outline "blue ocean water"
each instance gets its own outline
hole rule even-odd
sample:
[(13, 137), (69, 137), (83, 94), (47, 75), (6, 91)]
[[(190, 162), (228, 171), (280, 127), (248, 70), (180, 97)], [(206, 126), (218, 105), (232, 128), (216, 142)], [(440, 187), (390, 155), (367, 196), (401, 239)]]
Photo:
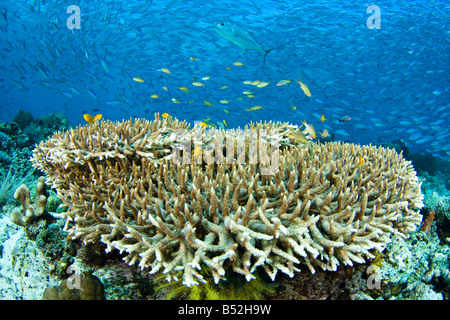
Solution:
[[(449, 4), (445, 1), (328, 1), (238, 1), (220, 0), (124, 1), (1, 0), (0, 8), (0, 121), (10, 121), (21, 108), (37, 118), (55, 112), (64, 112), (72, 125), (84, 124), (83, 113), (102, 114), (105, 119), (117, 120), (139, 117), (153, 118), (154, 112), (165, 113), (192, 123), (206, 119), (210, 123), (226, 123), (229, 128), (243, 126), (250, 121), (270, 120), (291, 122), (300, 125), (304, 119), (322, 133), (325, 128), (338, 140), (367, 144), (403, 139), (412, 151), (429, 152), (442, 159), (450, 159), (450, 66), (449, 55), (450, 33)], [(264, 52), (256, 50), (246, 51), (214, 32), (214, 26), (225, 20), (246, 29), (264, 50), (273, 49), (263, 64)], [(300, 79), (310, 89), (311, 97), (307, 96), (296, 81)], [(253, 81), (269, 82), (264, 87), (245, 83)], [(77, 5), (81, 13), (75, 17), (76, 11), (67, 10), (70, 5)], [(281, 80), (291, 80), (286, 85), (277, 85)], [(79, 29), (72, 24), (79, 18)], [(194, 86), (193, 82), (201, 82), (204, 86)]]

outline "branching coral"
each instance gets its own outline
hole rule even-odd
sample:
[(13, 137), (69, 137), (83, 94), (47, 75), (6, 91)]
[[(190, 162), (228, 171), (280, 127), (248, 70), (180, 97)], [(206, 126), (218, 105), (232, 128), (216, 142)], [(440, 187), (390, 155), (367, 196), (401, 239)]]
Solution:
[(370, 146), (336, 143), (315, 144), (311, 142), (300, 144), (292, 138), (298, 128), (287, 123), (253, 123), (240, 130), (223, 131), (196, 126), (190, 130), (186, 123), (170, 118), (161, 120), (157, 114), (154, 121), (138, 119), (119, 122), (102, 121), (55, 134), (35, 148), (32, 159), (34, 166), (46, 172), (50, 183), (69, 210), (63, 214), (70, 239), (80, 239), (85, 243), (102, 241), (109, 250), (117, 249), (126, 254), (124, 260), (131, 265), (148, 268), (150, 273), (163, 272), (170, 281), (181, 271), (184, 285), (190, 286), (204, 281), (199, 269), (208, 267), (216, 283), (225, 276), (225, 270), (229, 268), (251, 280), (257, 267), (262, 267), (273, 280), (279, 270), (292, 277), (302, 264), (314, 273), (317, 266), (325, 270), (336, 270), (339, 264), (352, 265), (375, 257), (373, 252), (383, 250), (391, 235), (405, 237), (420, 224), (422, 217), (417, 211), (423, 206), (419, 183), (412, 165), (393, 150)]

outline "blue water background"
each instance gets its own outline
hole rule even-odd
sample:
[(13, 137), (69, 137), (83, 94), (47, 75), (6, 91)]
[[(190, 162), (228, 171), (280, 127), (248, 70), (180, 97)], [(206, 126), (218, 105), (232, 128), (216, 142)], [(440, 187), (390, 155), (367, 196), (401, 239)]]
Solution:
[[(11, 121), (19, 109), (31, 112), (36, 117), (63, 111), (72, 125), (85, 124), (82, 113), (102, 114), (105, 119), (117, 120), (139, 117), (154, 118), (154, 112), (165, 112), (192, 123), (210, 117), (211, 124), (226, 120), (229, 127), (241, 127), (250, 121), (270, 120), (291, 122), (300, 125), (304, 119), (321, 132), (326, 128), (336, 139), (365, 144), (404, 139), (413, 151), (430, 152), (442, 158), (450, 159), (450, 76), (449, 45), (450, 41), (449, 4), (445, 1), (377, 1), (373, 3), (360, 1), (178, 1), (98, 1), (2, 0), (0, 6), (0, 121)], [(243, 50), (215, 33), (212, 27), (221, 21), (229, 21), (249, 29), (264, 49), (274, 48), (263, 65), (263, 52)], [(68, 5), (74, 4), (81, 8), (81, 30), (71, 30), (66, 27)], [(371, 14), (366, 10), (372, 3), (381, 9), (381, 29), (368, 29), (367, 21)], [(312, 97), (306, 96), (295, 81), (300, 78), (311, 89)], [(253, 80), (270, 81), (269, 85), (263, 88), (242, 84)], [(276, 86), (277, 82), (284, 79), (292, 80), (288, 86)], [(246, 89), (252, 91), (256, 97), (250, 98), (243, 94)], [(204, 87), (193, 87), (194, 80), (203, 81)], [(350, 122), (338, 122), (343, 116), (351, 116)], [(255, 105), (264, 106), (259, 110), (245, 111)], [(189, 88), (189, 94), (179, 90), (180, 85)], [(161, 72), (161, 68), (169, 68), (171, 75)], [(134, 81), (133, 77), (143, 78), (144, 83)], [(214, 106), (205, 106), (203, 101), (210, 101)], [(223, 99), (231, 102), (227, 105), (218, 102)], [(320, 122), (319, 117), (323, 114), (327, 120)], [(238, 60), (244, 66), (234, 66)], [(182, 103), (173, 103), (173, 97)], [(209, 80), (200, 80), (209, 75)]]

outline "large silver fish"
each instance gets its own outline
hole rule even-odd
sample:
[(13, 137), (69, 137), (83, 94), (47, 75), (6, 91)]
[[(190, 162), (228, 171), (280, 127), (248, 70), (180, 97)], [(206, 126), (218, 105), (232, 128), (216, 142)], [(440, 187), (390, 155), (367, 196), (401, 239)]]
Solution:
[(266, 50), (261, 47), (256, 40), (253, 34), (247, 30), (239, 26), (229, 22), (222, 22), (215, 25), (214, 29), (218, 34), (227, 40), (237, 45), (245, 50), (258, 50), (264, 52), (264, 61), (265, 63), (266, 56), (270, 51), (274, 49), (274, 48)]

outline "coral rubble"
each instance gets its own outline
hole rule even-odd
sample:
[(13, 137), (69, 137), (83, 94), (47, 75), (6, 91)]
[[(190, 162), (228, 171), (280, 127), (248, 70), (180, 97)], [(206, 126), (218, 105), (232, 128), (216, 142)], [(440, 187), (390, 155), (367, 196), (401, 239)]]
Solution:
[(417, 211), (423, 207), (420, 185), (411, 163), (393, 150), (379, 147), (339, 143), (316, 144), (311, 142), (301, 144), (292, 138), (298, 128), (287, 123), (253, 123), (240, 130), (226, 131), (195, 126), (191, 130), (187, 124), (170, 117), (163, 120), (156, 114), (154, 122), (140, 119), (118, 122), (102, 121), (56, 133), (33, 150), (32, 165), (48, 174), (47, 180), (69, 211), (60, 214), (66, 219), (65, 227), (71, 239), (80, 239), (85, 243), (103, 242), (109, 251), (117, 249), (126, 254), (124, 259), (128, 264), (150, 269), (150, 273), (162, 272), (171, 280), (181, 273), (184, 285), (190, 286), (204, 281), (200, 268), (208, 268), (217, 284), (229, 269), (251, 280), (256, 269), (260, 266), (273, 280), (279, 271), (291, 276), (304, 264), (313, 274), (317, 268), (334, 271), (341, 265), (363, 263), (375, 257), (374, 252), (382, 251), (393, 234), (404, 238), (421, 223), (422, 217)]

